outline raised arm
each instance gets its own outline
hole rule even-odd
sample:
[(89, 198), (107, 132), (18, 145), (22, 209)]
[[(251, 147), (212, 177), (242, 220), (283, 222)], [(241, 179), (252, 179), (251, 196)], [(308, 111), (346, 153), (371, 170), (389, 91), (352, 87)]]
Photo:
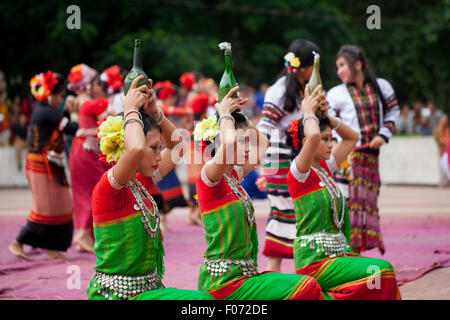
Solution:
[[(162, 140), (166, 148), (161, 153), (161, 160), (159, 170), (162, 177), (168, 174), (176, 165), (183, 156), (184, 152), (187, 148), (187, 144), (179, 131), (171, 121), (165, 116), (163, 111), (156, 106), (156, 99), (153, 94), (154, 93), (151, 88), (148, 101), (144, 107), (145, 111), (158, 122), (161, 128)], [(150, 88), (152, 85), (152, 80), (149, 78)]]
[[(232, 88), (217, 107), (220, 119), (223, 117), (219, 124), (219, 129), (220, 145), (217, 149), (215, 155), (212, 160), (206, 163), (204, 169), (206, 175), (211, 182), (215, 182), (220, 180), (223, 174), (230, 166), (234, 166), (234, 151), (236, 138), (234, 122), (230, 119), (232, 112), (240, 108), (242, 104), (244, 104), (246, 99), (239, 99), (241, 98), (234, 99), (230, 97), (240, 88), (237, 86)], [(226, 159), (232, 159), (232, 161)]]
[[(124, 185), (132, 178), (133, 178), (144, 155), (146, 143), (142, 125), (137, 121), (129, 121), (124, 129), (124, 151), (114, 168), (113, 174), (115, 179), (119, 184)], [(124, 114), (131, 110), (138, 111), (141, 106), (143, 106), (148, 98), (149, 90), (145, 85), (136, 88), (138, 81), (144, 77), (139, 75), (132, 83), (128, 92), (123, 101), (124, 109)], [(134, 118), (139, 120), (139, 118), (134, 111), (128, 114), (124, 120)]]
[(303, 117), (304, 133), (304, 137), (300, 153), (296, 156), (295, 161), (297, 168), (301, 173), (305, 173), (310, 169), (317, 151), (321, 138), (321, 134), (319, 124), (315, 116), (315, 112), (319, 105), (318, 101), (324, 98), (324, 94), (319, 94), (319, 85), (310, 96), (308, 84), (305, 89), (305, 96), (301, 105)]
[(329, 112), (328, 102), (325, 100), (320, 103), (320, 109), (324, 112), (324, 116), (329, 117), (332, 127), (336, 132), (342, 139), (337, 146), (333, 149), (332, 154), (336, 161), (337, 165), (339, 165), (346, 159), (348, 155), (353, 149), (359, 139), (358, 133), (344, 123), (338, 118), (333, 117), (329, 115), (328, 110)]
[[(269, 146), (269, 141), (266, 135), (261, 132), (250, 122), (250, 126), (248, 130), (250, 131), (250, 144), (249, 148), (250, 160), (254, 163), (250, 163), (243, 166), (243, 177), (244, 177), (253, 170), (260, 164), (263, 157), (266, 151)], [(253, 140), (256, 140), (255, 143), (251, 144)], [(254, 157), (256, 157), (256, 162), (254, 161)]]

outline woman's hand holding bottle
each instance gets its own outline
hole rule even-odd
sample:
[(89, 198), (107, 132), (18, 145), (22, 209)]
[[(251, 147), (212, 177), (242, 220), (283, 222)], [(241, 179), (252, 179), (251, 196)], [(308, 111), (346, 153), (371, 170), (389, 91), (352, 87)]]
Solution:
[(220, 103), (216, 104), (216, 107), (219, 113), (220, 118), (221, 117), (225, 115), (231, 115), (231, 113), (235, 111), (240, 109), (244, 104), (248, 102), (248, 99), (237, 97), (239, 98), (232, 98), (232, 96), (235, 92), (239, 90), (239, 86), (236, 86), (230, 90)]
[(141, 75), (134, 79), (128, 91), (126, 96), (122, 94), (121, 98), (124, 108), (124, 112), (133, 110), (138, 111), (141, 107), (145, 106), (146, 103), (150, 94), (150, 89), (145, 85), (139, 86), (141, 87), (136, 87), (138, 82), (145, 76)]
[(305, 93), (304, 98), (302, 101), (301, 108), (303, 115), (303, 117), (311, 115), (315, 115), (315, 111), (319, 108), (320, 104), (319, 101), (324, 98), (324, 94), (319, 94), (319, 90), (321, 90), (321, 85), (317, 86), (311, 94), (309, 94), (309, 87), (307, 84), (304, 91)]

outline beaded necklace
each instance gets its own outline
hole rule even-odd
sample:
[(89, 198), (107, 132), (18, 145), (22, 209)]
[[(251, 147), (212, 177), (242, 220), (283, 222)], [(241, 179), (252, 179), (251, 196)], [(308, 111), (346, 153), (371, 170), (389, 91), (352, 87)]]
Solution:
[[(156, 203), (153, 198), (148, 192), (144, 186), (137, 180), (128, 183), (129, 188), (142, 212), (141, 222), (143, 223), (144, 227), (151, 238), (156, 238), (158, 232), (160, 221), (160, 216), (158, 208)], [(142, 198), (142, 193), (152, 204), (154, 210), (149, 210)], [(152, 228), (152, 222), (156, 226)]]
[[(335, 185), (333, 180), (323, 168), (317, 169), (312, 166), (310, 167), (316, 172), (320, 179), (324, 184), (330, 196), (330, 200), (333, 214), (333, 219), (335, 224), (339, 230), (341, 230), (345, 214), (345, 203), (339, 188)], [(342, 199), (341, 217), (338, 219), (338, 211), (336, 202), (339, 198)]]
[[(233, 192), (241, 202), (242, 203), (247, 216), (247, 219), (250, 225), (251, 226), (252, 226), (255, 220), (254, 209), (252, 201), (248, 194), (245, 190), (240, 184), (238, 180), (233, 176), (230, 176), (224, 173), (224, 177), (227, 183)], [(241, 194), (240, 190), (244, 191)]]

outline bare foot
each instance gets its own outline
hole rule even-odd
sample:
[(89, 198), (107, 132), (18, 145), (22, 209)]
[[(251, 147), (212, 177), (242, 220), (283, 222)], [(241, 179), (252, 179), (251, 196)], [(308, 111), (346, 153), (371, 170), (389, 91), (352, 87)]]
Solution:
[(161, 215), (160, 220), (160, 228), (162, 233), (170, 233), (170, 229), (169, 231), (167, 224), (167, 219), (166, 215)]
[(16, 256), (24, 259), (29, 260), (29, 258), (25, 253), (23, 249), (23, 245), (16, 240), (14, 240), (10, 245), (8, 248), (11, 253)]
[(48, 250), (47, 255), (47, 260), (57, 260), (55, 259), (69, 260), (69, 258), (61, 253), (61, 252), (54, 250)]
[(202, 224), (201, 218), (200, 211), (198, 207), (195, 207), (194, 209), (190, 211), (188, 218), (188, 224), (192, 224), (201, 226)]
[(90, 231), (91, 230), (83, 229), (79, 231), (74, 240), (76, 244), (76, 250), (79, 252), (88, 252), (92, 253), (94, 248), (94, 243), (95, 241)]

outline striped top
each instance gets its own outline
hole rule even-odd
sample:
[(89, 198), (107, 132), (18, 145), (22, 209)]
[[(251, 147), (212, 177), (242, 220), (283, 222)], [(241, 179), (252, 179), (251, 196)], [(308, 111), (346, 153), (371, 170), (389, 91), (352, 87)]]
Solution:
[[(109, 274), (132, 275), (146, 275), (157, 269), (158, 274), (161, 278), (164, 272), (163, 260), (164, 250), (162, 244), (162, 237), (159, 230), (157, 238), (151, 238), (147, 233), (141, 220), (142, 212), (128, 186), (122, 186), (116, 183), (112, 174), (114, 167), (104, 173), (94, 189), (92, 199), (92, 206), (95, 241), (94, 252), (97, 258), (95, 270)], [(137, 174), (137, 178), (148, 191), (160, 178), (158, 170), (153, 177), (147, 177)], [(149, 210), (155, 210), (149, 200), (145, 198), (144, 202)]]
[[(365, 83), (364, 87), (361, 91), (353, 84), (342, 84), (332, 88), (327, 92), (327, 97), (330, 107), (330, 116), (337, 116), (341, 118), (343, 122), (359, 133), (360, 139), (356, 146), (358, 147), (368, 143), (375, 135), (380, 135), (389, 140), (395, 129), (395, 123), (399, 117), (400, 113), (399, 105), (394, 90), (389, 82), (384, 79), (378, 78), (377, 81), (387, 105), (387, 109), (384, 109), (380, 99), (375, 94), (373, 87), (370, 83)], [(340, 137), (336, 135), (336, 139), (340, 140)]]
[[(285, 142), (284, 128), (288, 127), (291, 120), (296, 119), (301, 117), (301, 113), (300, 109), (301, 101), (298, 101), (298, 107), (291, 112), (284, 110), (285, 91), (286, 93), (285, 85), (286, 77), (284, 76), (276, 81), (273, 85), (268, 88), (265, 95), (262, 113), (260, 121), (257, 126), (258, 130), (270, 137), (270, 144), (284, 144)], [(266, 153), (271, 153), (270, 147)]]
[[(256, 259), (258, 251), (258, 243), (255, 223), (248, 222), (247, 214), (242, 202), (234, 193), (224, 177), (214, 183), (210, 181), (204, 173), (204, 166), (197, 182), (197, 189), (198, 201), (201, 214), (207, 248), (204, 252), (204, 259), (251, 259), (256, 263)], [(206, 266), (203, 263), (200, 269), (199, 284), (199, 289), (206, 291), (210, 291), (221, 286), (229, 281), (242, 276), (242, 270), (233, 264), (232, 269), (220, 277), (214, 277), (206, 270)], [(235, 166), (232, 172), (232, 176), (239, 181), (243, 181), (242, 168)], [(244, 189), (240, 186), (240, 193), (244, 194)], [(252, 207), (251, 214), (254, 214)]]
[[(310, 168), (306, 173), (299, 172), (295, 162), (293, 160), (287, 179), (289, 188), (289, 192), (293, 200), (295, 209), (297, 234), (294, 243), (294, 261), (296, 269), (321, 260), (328, 257), (325, 251), (321, 251), (317, 241), (313, 244), (309, 243), (305, 244), (305, 239), (311, 239), (310, 235), (325, 235), (328, 240), (332, 242), (336, 240), (330, 240), (338, 237), (341, 232), (334, 222), (330, 196), (324, 184), (316, 172)], [(321, 166), (326, 172), (330, 180), (337, 167), (333, 155), (329, 160), (321, 162)], [(349, 244), (350, 227), (348, 217), (348, 209), (346, 206), (345, 210), (344, 223), (342, 227), (343, 234), (345, 237), (345, 242)], [(343, 196), (341, 194), (339, 199), (336, 203), (339, 219), (341, 216), (342, 205), (345, 205)], [(350, 247), (346, 252), (350, 252)]]

